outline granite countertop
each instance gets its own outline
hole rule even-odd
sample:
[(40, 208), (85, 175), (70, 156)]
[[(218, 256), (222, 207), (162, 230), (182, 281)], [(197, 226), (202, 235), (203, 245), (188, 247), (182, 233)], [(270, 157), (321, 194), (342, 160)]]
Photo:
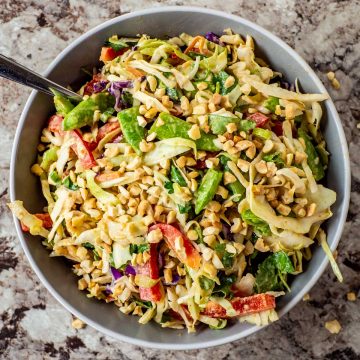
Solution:
[[(336, 359), (349, 360), (360, 359), (360, 299), (353, 302), (347, 300), (347, 293), (353, 290), (359, 297), (360, 281), (360, 243), (359, 239), (360, 227), (360, 135), (356, 125), (360, 122), (360, 23), (358, 19), (360, 12), (360, 1), (311, 0), (305, 1), (279, 0), (268, 2), (258, 0), (250, 1), (233, 1), (205, 0), (190, 1), (172, 0), (120, 0), (73, 1), (65, 0), (2, 0), (0, 8), (0, 53), (10, 56), (36, 71), (43, 71), (56, 55), (83, 32), (106, 20), (127, 12), (148, 7), (166, 5), (193, 5), (209, 7), (237, 14), (251, 20), (278, 35), (303, 56), (323, 81), (335, 102), (344, 126), (350, 150), (352, 165), (352, 187), (350, 211), (338, 251), (338, 260), (345, 279), (343, 285), (337, 282), (329, 267), (310, 294), (310, 300), (301, 302), (281, 320), (248, 338), (208, 350), (179, 352), (145, 349), (119, 342), (107, 337), (88, 326), (78, 331), (71, 326), (72, 315), (56, 302), (36, 277), (24, 255), (16, 236), (11, 216), (6, 206), (9, 199), (8, 188), (10, 153), (17, 122), (30, 90), (0, 78), (0, 132), (1, 136), (0, 169), (0, 358), (9, 359), (116, 359), (241, 359)], [(338, 335), (330, 334), (324, 327), (325, 321), (337, 319), (343, 327)], [(333, 90), (325, 75), (331, 69), (342, 85), (339, 91)]]

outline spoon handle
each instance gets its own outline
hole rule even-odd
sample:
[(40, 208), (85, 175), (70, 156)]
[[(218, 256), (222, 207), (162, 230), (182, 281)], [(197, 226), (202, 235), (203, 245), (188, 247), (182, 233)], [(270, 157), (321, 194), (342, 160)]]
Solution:
[(73, 100), (78, 101), (82, 100), (81, 96), (72, 91), (65, 88), (59, 85), (37, 73), (31, 70), (16, 62), (16, 61), (1, 54), (0, 55), (0, 76), (5, 78), (27, 86), (45, 93), (52, 96), (54, 95), (51, 90), (52, 89), (56, 90), (63, 95)]

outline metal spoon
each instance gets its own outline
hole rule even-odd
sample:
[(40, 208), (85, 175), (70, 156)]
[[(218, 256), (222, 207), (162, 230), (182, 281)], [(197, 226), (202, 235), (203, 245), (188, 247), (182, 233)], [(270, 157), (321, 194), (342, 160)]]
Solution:
[(16, 62), (16, 61), (1, 54), (0, 55), (0, 76), (5, 78), (27, 86), (40, 91), (49, 95), (54, 96), (54, 92), (52, 90), (56, 91), (68, 98), (75, 101), (82, 101), (82, 97), (76, 93), (63, 87), (35, 72)]

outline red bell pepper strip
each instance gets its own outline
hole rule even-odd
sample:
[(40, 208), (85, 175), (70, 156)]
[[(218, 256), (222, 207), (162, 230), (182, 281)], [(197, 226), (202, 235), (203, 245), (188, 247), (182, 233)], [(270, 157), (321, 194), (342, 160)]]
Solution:
[[(52, 222), (50, 215), (47, 213), (39, 213), (34, 215), (42, 221), (42, 226), (46, 229), (51, 229), (53, 223)], [(30, 229), (25, 225), (22, 223), (21, 222), (21, 227), (24, 232), (29, 232)]]
[[(257, 294), (252, 296), (244, 297), (238, 297), (231, 300), (230, 302), (232, 306), (236, 312), (236, 316), (242, 316), (260, 312), (263, 311), (273, 309), (275, 308), (275, 297), (271, 295), (267, 294)], [(228, 317), (226, 313), (226, 309), (217, 303), (209, 301), (206, 306), (202, 314), (214, 318), (224, 318)]]
[[(90, 143), (84, 140), (79, 130), (71, 130), (70, 133), (76, 140), (76, 143), (71, 147), (78, 157), (82, 165), (86, 170), (96, 165), (96, 162), (92, 153), (92, 151), (97, 147), (97, 142), (92, 142)], [(50, 117), (48, 124), (48, 129), (53, 132), (58, 132), (61, 134), (66, 132), (62, 130), (62, 125), (63, 117), (58, 115), (54, 115)]]
[(247, 119), (250, 119), (256, 122), (256, 127), (262, 128), (266, 125), (269, 120), (269, 117), (259, 112), (255, 112), (257, 113), (252, 114), (247, 117)]
[[(149, 277), (155, 280), (159, 279), (158, 257), (157, 244), (150, 244), (150, 259), (143, 265), (137, 267), (137, 274), (144, 275)], [(164, 294), (161, 284), (159, 282), (152, 287), (148, 288), (139, 287), (139, 291), (141, 300), (158, 302), (162, 299)]]
[(85, 169), (89, 169), (95, 166), (96, 166), (96, 162), (92, 153), (94, 143), (89, 143), (83, 140), (83, 138), (81, 134), (78, 130), (74, 130), (70, 132), (72, 133), (72, 135), (76, 138), (76, 142), (72, 147), (72, 148), (78, 157), (82, 165)]
[(99, 128), (97, 136), (96, 141), (99, 142), (109, 133), (119, 128), (120, 126), (119, 122), (116, 118), (116, 121), (112, 122), (108, 122), (104, 125)]
[(59, 132), (62, 131), (62, 126), (61, 126), (63, 119), (63, 117), (58, 115), (54, 115), (50, 117), (48, 121), (48, 127), (49, 131), (55, 132)]
[(283, 135), (283, 131), (282, 122), (280, 121), (273, 121), (272, 131), (278, 136), (282, 136)]
[(128, 48), (124, 48), (120, 50), (116, 51), (113, 48), (109, 47), (102, 47), (101, 51), (100, 60), (104, 62), (113, 60), (115, 58), (121, 55), (126, 51), (128, 50)]
[[(198, 269), (200, 265), (201, 261), (201, 256), (195, 248), (187, 237), (179, 230), (175, 227), (171, 225), (159, 223), (150, 227), (149, 232), (156, 229), (160, 229), (168, 245), (176, 254), (179, 260), (186, 265), (194, 269)], [(176, 248), (175, 244), (177, 238), (181, 238), (183, 243), (183, 247), (184, 251), (180, 251)]]

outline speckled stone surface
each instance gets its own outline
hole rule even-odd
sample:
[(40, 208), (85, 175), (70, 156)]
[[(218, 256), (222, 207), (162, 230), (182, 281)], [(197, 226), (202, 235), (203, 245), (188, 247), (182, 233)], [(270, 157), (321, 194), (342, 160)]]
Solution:
[[(212, 349), (196, 351), (176, 352), (145, 349), (119, 342), (105, 336), (89, 327), (77, 331), (71, 327), (72, 315), (58, 304), (39, 281), (31, 269), (20, 247), (6, 203), (9, 199), (8, 190), (8, 179), (11, 148), (17, 122), (30, 90), (0, 79), (0, 331), (0, 359), (169, 359), (331, 359), (351, 360), (360, 359), (360, 299), (350, 302), (346, 300), (346, 293), (353, 290), (359, 297), (360, 281), (360, 166), (360, 131), (356, 126), (360, 121), (360, 24), (359, 20), (360, 2), (356, 0), (345, 1), (313, 0), (236, 1), (210, 0), (187, 1), (173, 0), (164, 1), (146, 0), (69, 0), (0, 0), (0, 52), (13, 58), (39, 72), (43, 71), (55, 56), (74, 39), (87, 30), (104, 21), (127, 12), (148, 7), (167, 5), (195, 5), (224, 10), (247, 18), (277, 34), (304, 57), (324, 82), (335, 102), (344, 126), (349, 145), (352, 164), (352, 193), (350, 210), (347, 223), (339, 247), (339, 263), (345, 279), (343, 284), (337, 283), (331, 271), (327, 270), (310, 293), (310, 301), (300, 303), (287, 315), (271, 326), (245, 339)], [(324, 322), (337, 318), (343, 327), (338, 335), (331, 335), (324, 327)], [(332, 69), (341, 83), (341, 91), (333, 91), (324, 74)]]

